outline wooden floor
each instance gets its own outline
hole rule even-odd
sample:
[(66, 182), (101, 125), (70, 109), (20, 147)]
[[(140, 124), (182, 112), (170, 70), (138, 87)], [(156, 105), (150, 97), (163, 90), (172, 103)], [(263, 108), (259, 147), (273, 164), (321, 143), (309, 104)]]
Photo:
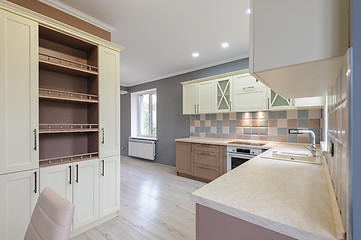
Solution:
[(125, 157), (121, 157), (121, 197), (120, 214), (118, 218), (114, 219), (73, 238), (75, 240), (94, 239), (98, 240), (105, 239), (120, 239), (124, 240), (131, 239), (141, 240), (146, 239), (154, 240), (158, 239), (173, 240), (178, 240), (183, 239), (190, 240), (195, 239), (195, 204), (190, 201), (190, 193), (206, 184), (197, 181), (177, 176), (175, 168), (146, 161)]

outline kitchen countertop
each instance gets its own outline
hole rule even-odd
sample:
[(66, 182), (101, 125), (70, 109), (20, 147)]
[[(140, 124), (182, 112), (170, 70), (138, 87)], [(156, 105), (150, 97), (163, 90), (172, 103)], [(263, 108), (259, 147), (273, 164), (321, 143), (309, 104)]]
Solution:
[[(191, 198), (194, 202), (246, 221), (297, 239), (344, 239), (344, 229), (329, 175), (326, 161), (319, 165), (261, 158), (261, 154), (220, 177), (191, 194)], [(182, 142), (225, 145), (229, 142), (235, 140), (223, 139), (191, 138), (175, 140)], [(270, 142), (265, 147), (279, 146), (288, 147), (290, 152), (303, 148), (303, 144), (289, 144)]]

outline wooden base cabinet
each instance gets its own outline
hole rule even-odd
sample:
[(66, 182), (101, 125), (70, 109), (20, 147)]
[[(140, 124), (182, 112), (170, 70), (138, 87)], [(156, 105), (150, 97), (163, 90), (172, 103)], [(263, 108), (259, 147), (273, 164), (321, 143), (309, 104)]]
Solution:
[(38, 170), (29, 170), (29, 171), (0, 175), (0, 189), (1, 193), (0, 202), (0, 239), (5, 240), (24, 239), (25, 233), (31, 218), (32, 212), (36, 204), (39, 195), (39, 191), (38, 180), (39, 182)]
[(103, 159), (100, 162), (100, 204), (100, 218), (104, 217), (117, 211), (119, 211), (120, 207), (120, 156), (114, 156), (116, 157), (111, 157)]
[(226, 172), (226, 151), (225, 146), (182, 142), (176, 142), (176, 168), (177, 174), (183, 176), (195, 179), (206, 182), (209, 182), (217, 178), (222, 175)]

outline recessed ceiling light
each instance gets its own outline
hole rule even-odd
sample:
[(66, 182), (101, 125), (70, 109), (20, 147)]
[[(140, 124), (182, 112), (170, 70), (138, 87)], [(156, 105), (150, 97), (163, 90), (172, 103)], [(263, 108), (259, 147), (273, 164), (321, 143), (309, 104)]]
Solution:
[(221, 44), (222, 48), (228, 48), (229, 47), (229, 43), (227, 42), (225, 42)]
[(251, 13), (251, 9), (250, 8), (246, 8), (244, 11), (247, 16), (249, 16)]
[(197, 52), (195, 52), (191, 55), (195, 58), (199, 56), (199, 53)]

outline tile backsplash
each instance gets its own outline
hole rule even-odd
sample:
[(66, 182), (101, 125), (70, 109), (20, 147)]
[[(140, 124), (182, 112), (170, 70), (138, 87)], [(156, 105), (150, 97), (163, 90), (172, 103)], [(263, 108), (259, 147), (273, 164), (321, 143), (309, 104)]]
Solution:
[(309, 110), (297, 110), (275, 111), (248, 112), (236, 113), (224, 113), (210, 114), (190, 115), (190, 136), (202, 137), (239, 139), (272, 141), (302, 143), (311, 143), (311, 137), (305, 134), (299, 135), (294, 135), (288, 134), (288, 129), (292, 128), (309, 129), (313, 130), (316, 135), (316, 143), (319, 143), (322, 138), (323, 120), (323, 109), (311, 109)]
[[(326, 158), (329, 168), (342, 218), (347, 232), (350, 233), (350, 212), (349, 208), (350, 194), (350, 179), (351, 173), (350, 169), (349, 140), (349, 118), (350, 114), (349, 109), (350, 83), (350, 73), (346, 67), (348, 65), (344, 65), (336, 81), (329, 91), (328, 96), (328, 148), (329, 153)], [(347, 239), (351, 239), (348, 234)]]

